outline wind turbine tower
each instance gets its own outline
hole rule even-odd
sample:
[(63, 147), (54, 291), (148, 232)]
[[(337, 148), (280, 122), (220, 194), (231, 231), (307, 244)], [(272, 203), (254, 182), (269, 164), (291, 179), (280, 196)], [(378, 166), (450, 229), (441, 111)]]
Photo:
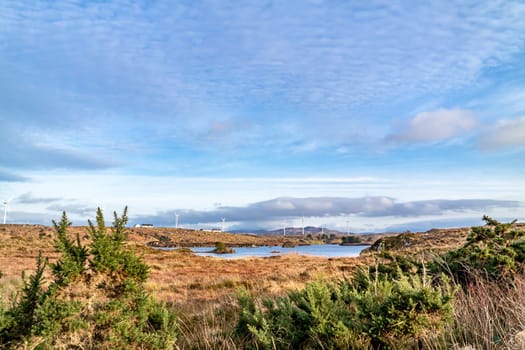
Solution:
[(222, 220), (222, 226), (221, 231), (224, 232), (225, 228), (225, 220), (226, 220), (224, 217), (220, 220)]
[(175, 228), (178, 229), (179, 218), (179, 214), (175, 214), (176, 220), (175, 224)]
[(304, 215), (302, 218), (302, 234), (304, 237), (305, 232), (304, 221)]
[(3, 205), (4, 203), (4, 210), (3, 223), (5, 226), (7, 219), (7, 214), (8, 210), (9, 200), (4, 200)]

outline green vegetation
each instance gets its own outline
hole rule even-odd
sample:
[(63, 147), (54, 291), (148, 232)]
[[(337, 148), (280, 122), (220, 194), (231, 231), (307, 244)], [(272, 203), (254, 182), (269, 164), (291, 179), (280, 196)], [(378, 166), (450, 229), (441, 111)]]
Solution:
[(362, 242), (362, 240), (360, 237), (356, 236), (344, 236), (342, 239), (342, 245), (349, 244), (358, 244)]
[(352, 280), (344, 280), (338, 283), (318, 282), (309, 284), (304, 290), (291, 292), (287, 296), (275, 299), (265, 298), (261, 306), (257, 305), (256, 300), (244, 293), (239, 298), (241, 309), (237, 328), (238, 334), (249, 339), (249, 343), (253, 348), (276, 349), (346, 349), (350, 348), (365, 349), (369, 348), (378, 349), (409, 347), (410, 344), (417, 344), (421, 335), (429, 331), (440, 331), (450, 318), (452, 310), (453, 290), (446, 284), (441, 287), (433, 286), (418, 275), (411, 277), (401, 274), (399, 279), (393, 280), (382, 278), (377, 273), (373, 274), (360, 270)]
[(512, 279), (516, 272), (521, 269), (525, 260), (525, 232), (514, 228), (515, 221), (508, 223), (501, 223), (489, 217), (484, 216), (485, 226), (477, 227), (473, 227), (467, 241), (462, 247), (450, 251), (442, 256), (442, 259), (434, 262), (433, 267), (436, 270), (449, 272), (457, 281), (463, 285), (467, 285), (474, 277), (480, 276), (490, 280)]
[[(144, 287), (150, 268), (127, 246), (126, 209), (120, 217), (115, 213), (112, 227), (105, 228), (102, 212), (98, 209), (95, 224), (89, 222), (87, 243), (67, 232), (71, 224), (64, 213), (59, 223), (53, 222), (55, 230), (54, 246), (59, 255), (50, 262), (39, 254), (34, 272), (27, 278), (23, 277), (22, 287), (8, 302), (0, 300), (0, 348), (31, 349), (79, 348), (88, 349), (421, 349), (441, 350), (455, 348), (498, 349), (525, 348), (525, 340), (520, 343), (520, 334), (525, 335), (525, 279), (523, 272), (525, 260), (525, 233), (512, 222), (504, 224), (485, 216), (486, 226), (473, 227), (463, 246), (441, 254), (424, 254), (416, 248), (418, 235), (408, 232), (391, 238), (378, 240), (367, 259), (374, 258), (375, 263), (353, 271), (350, 277), (339, 280), (318, 280), (298, 289), (277, 296), (237, 278), (218, 280), (212, 289), (199, 282), (189, 287), (196, 291), (208, 288), (210, 293), (223, 288), (240, 288), (237, 299), (214, 300), (206, 304), (186, 305), (178, 304), (178, 321), (173, 311), (147, 294)], [(223, 242), (216, 242), (216, 251), (223, 252), (230, 250)]]
[[(44, 349), (64, 348), (117, 349), (139, 348), (144, 349), (164, 349), (171, 348), (176, 337), (176, 326), (174, 314), (146, 294), (143, 284), (147, 278), (148, 268), (141, 259), (125, 246), (126, 232), (125, 225), (127, 221), (126, 208), (120, 218), (115, 212), (113, 225), (108, 233), (105, 226), (102, 211), (98, 209), (96, 218), (97, 226), (89, 222), (90, 246), (82, 246), (78, 234), (75, 241), (69, 238), (66, 230), (71, 224), (64, 213), (60, 222), (54, 224), (56, 235), (55, 246), (60, 255), (59, 259), (50, 265), (41, 255), (38, 259), (35, 273), (25, 280), (22, 289), (9, 308), (2, 310), (0, 336), (0, 345), (13, 348), (29, 346)], [(47, 284), (43, 276), (46, 266), (50, 267), (53, 277), (52, 281)]]
[(215, 248), (212, 252), (218, 254), (229, 254), (234, 253), (234, 250), (226, 245), (224, 242), (219, 242), (221, 241), (217, 242), (216, 241)]
[[(290, 292), (285, 297), (257, 299), (244, 292), (239, 298), (240, 312), (236, 333), (246, 341), (247, 347), (269, 349), (410, 349), (414, 348), (445, 349), (460, 346), (481, 346), (480, 348), (505, 348), (516, 345), (515, 329), (525, 329), (525, 318), (518, 312), (511, 312), (512, 307), (523, 311), (521, 305), (525, 300), (525, 294), (515, 288), (525, 285), (525, 279), (517, 273), (522, 269), (525, 258), (524, 232), (514, 228), (514, 222), (503, 224), (484, 216), (487, 226), (473, 227), (465, 245), (440, 256), (430, 255), (427, 262), (417, 253), (407, 251), (417, 239), (416, 234), (408, 232), (391, 238), (378, 240), (372, 247), (377, 260), (372, 273), (361, 269), (352, 278), (337, 282), (318, 282), (310, 284), (303, 290)], [(506, 300), (500, 303), (493, 302), (500, 299)], [(505, 280), (504, 284), (493, 284)], [(488, 320), (480, 325), (482, 319)]]

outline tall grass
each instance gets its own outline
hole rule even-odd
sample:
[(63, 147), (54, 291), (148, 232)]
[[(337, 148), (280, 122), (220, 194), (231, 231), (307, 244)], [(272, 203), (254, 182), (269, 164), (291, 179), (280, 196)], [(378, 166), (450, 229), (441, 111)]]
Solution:
[(235, 327), (237, 320), (238, 306), (234, 297), (223, 297), (213, 302), (209, 300), (203, 303), (192, 303), (177, 307), (179, 333), (180, 335), (176, 342), (177, 349), (184, 350), (196, 349), (209, 350), (235, 350), (242, 349), (241, 341), (234, 336)]
[(428, 349), (449, 349), (453, 348), (476, 349), (525, 349), (525, 342), (521, 338), (525, 329), (525, 273), (520, 273), (504, 283), (492, 281), (480, 276), (475, 276), (472, 283), (462, 289), (458, 290), (454, 304), (454, 315), (453, 320), (446, 328), (444, 333), (437, 337), (428, 333), (423, 342)]

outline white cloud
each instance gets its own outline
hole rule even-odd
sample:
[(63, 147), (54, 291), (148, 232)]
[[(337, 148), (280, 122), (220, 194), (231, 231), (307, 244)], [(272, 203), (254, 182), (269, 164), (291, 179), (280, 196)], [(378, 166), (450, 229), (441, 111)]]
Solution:
[(308, 218), (310, 222), (324, 220), (334, 222), (348, 220), (366, 222), (389, 219), (393, 222), (397, 219), (404, 218), (403, 222), (413, 220), (417, 218), (446, 218), (452, 216), (463, 215), (463, 217), (481, 216), (485, 213), (500, 209), (514, 209), (523, 210), (523, 203), (518, 201), (485, 199), (429, 200), (405, 202), (399, 202), (393, 198), (382, 196), (368, 197), (357, 198), (331, 197), (296, 198), (290, 197), (280, 198), (254, 203), (244, 206), (224, 206), (204, 211), (184, 209), (180, 209), (158, 212), (152, 215), (137, 215), (133, 220), (141, 222), (150, 222), (162, 225), (172, 225), (175, 213), (180, 214), (186, 224), (191, 225), (214, 224), (221, 218), (225, 218), (230, 222), (234, 222), (240, 227), (251, 228), (259, 226), (273, 226), (277, 223), (292, 222), (303, 217)]
[(477, 122), (472, 111), (459, 109), (437, 109), (439, 110), (428, 112), (422, 112), (409, 121), (407, 125), (388, 137), (388, 141), (401, 142), (429, 142), (440, 141), (463, 136), (471, 131), (477, 126)]
[[(477, 180), (482, 162), (461, 152), (445, 153), (440, 149), (424, 154), (425, 164), (418, 163), (420, 152), (374, 152), (392, 122), (392, 115), (415, 116), (413, 102), (427, 107), (389, 138), (396, 143), (453, 141), (476, 130), (476, 120), (469, 110), (435, 110), (440, 106), (463, 106), (462, 97), (481, 96), (478, 92), (493, 91), (493, 85), (508, 93), (510, 83), (499, 74), (501, 70), (518, 77), (525, 38), (525, 2), (509, 0), (416, 3), (412, 2), (374, 0), (364, 3), (287, 1), (268, 3), (187, 2), (114, 0), (102, 2), (4, 0), (0, 4), (0, 144), (1, 182), (21, 193), (32, 192), (36, 198), (75, 197), (90, 208), (101, 205), (112, 210), (129, 203), (131, 212), (146, 215), (181, 207), (203, 210), (216, 201), (232, 207), (279, 197), (342, 197), (385, 196), (381, 203), (395, 207), (388, 197), (407, 202), (422, 199), (478, 194), (470, 181), (458, 181), (459, 175), (468, 171)], [(417, 178), (435, 171), (436, 178), (454, 178), (445, 186), (413, 186), (413, 179), (400, 181), (401, 186), (380, 182), (274, 180), (240, 179), (248, 176), (336, 176), (368, 174)], [(519, 146), (521, 123), (500, 123), (486, 136), (485, 147)], [(483, 99), (502, 115), (513, 118), (521, 114), (498, 110), (503, 105), (512, 106), (513, 111), (523, 110), (522, 82), (516, 78), (511, 100), (493, 104), (494, 98)], [(509, 172), (499, 166), (497, 185), (519, 188), (522, 180), (502, 181)], [(475, 111), (480, 120), (489, 120), (495, 113), (476, 105), (464, 107)], [(235, 176), (239, 179), (204, 182), (199, 176)], [(502, 159), (516, 173), (524, 167), (513, 159)], [(30, 212), (42, 203), (27, 203), (24, 210)], [(108, 179), (116, 171), (129, 177)], [(427, 203), (426, 211), (435, 211), (434, 203)], [(518, 196), (515, 190), (508, 190), (505, 196)], [(171, 176), (195, 178), (190, 181), (175, 179)], [(49, 179), (33, 170), (51, 173)], [(36, 178), (42, 182), (16, 182)], [(495, 190), (489, 198), (504, 195)]]
[[(15, 223), (36, 222), (47, 224), (59, 218), (61, 210), (65, 210), (75, 224), (83, 224), (95, 214), (94, 208), (101, 207), (108, 215), (115, 210), (120, 211), (125, 205), (129, 206), (131, 222), (152, 222), (158, 225), (174, 225), (176, 211), (180, 216), (180, 222), (198, 228), (197, 222), (220, 222), (220, 217), (226, 217), (229, 226), (280, 228), (283, 224), (299, 226), (303, 215), (308, 219), (306, 224), (327, 225), (345, 230), (347, 220), (351, 220), (353, 229), (364, 231), (370, 230), (370, 223), (379, 231), (390, 225), (412, 221), (416, 218), (433, 220), (444, 219), (454, 216), (459, 220), (465, 216), (479, 218), (485, 213), (492, 215), (498, 207), (502, 210), (497, 215), (525, 219), (524, 207), (515, 207), (524, 197), (524, 181), (522, 177), (499, 177), (490, 180), (485, 177), (452, 174), (427, 180), (406, 176), (396, 179), (367, 177), (345, 178), (180, 178), (165, 176), (133, 176), (108, 173), (104, 175), (88, 173), (72, 175), (66, 170), (49, 172), (32, 173), (32, 181), (20, 183), (11, 182), (0, 188), (0, 199), (21, 196), (25, 201), (12, 201), (11, 212), (18, 212)], [(32, 217), (36, 213), (42, 213), (39, 217)]]
[(492, 128), (488, 129), (481, 137), (479, 141), (480, 146), (484, 149), (492, 149), (517, 147), (521, 147), (525, 146), (525, 117), (512, 120), (501, 120)]

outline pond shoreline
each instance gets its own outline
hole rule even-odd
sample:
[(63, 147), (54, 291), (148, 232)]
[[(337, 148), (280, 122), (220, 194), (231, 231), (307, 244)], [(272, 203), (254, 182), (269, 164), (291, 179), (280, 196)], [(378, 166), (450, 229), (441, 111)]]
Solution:
[[(370, 247), (369, 245), (359, 245), (345, 246), (337, 244), (321, 244), (319, 245), (305, 245), (292, 247), (272, 246), (240, 247), (236, 247), (235, 252), (228, 254), (218, 254), (213, 252), (213, 246), (202, 246), (184, 247), (191, 249), (194, 255), (229, 259), (250, 258), (260, 258), (276, 256), (281, 256), (289, 254), (312, 256), (331, 258), (337, 258), (358, 257), (360, 253)], [(177, 247), (159, 247), (155, 249), (167, 251), (180, 249)]]

